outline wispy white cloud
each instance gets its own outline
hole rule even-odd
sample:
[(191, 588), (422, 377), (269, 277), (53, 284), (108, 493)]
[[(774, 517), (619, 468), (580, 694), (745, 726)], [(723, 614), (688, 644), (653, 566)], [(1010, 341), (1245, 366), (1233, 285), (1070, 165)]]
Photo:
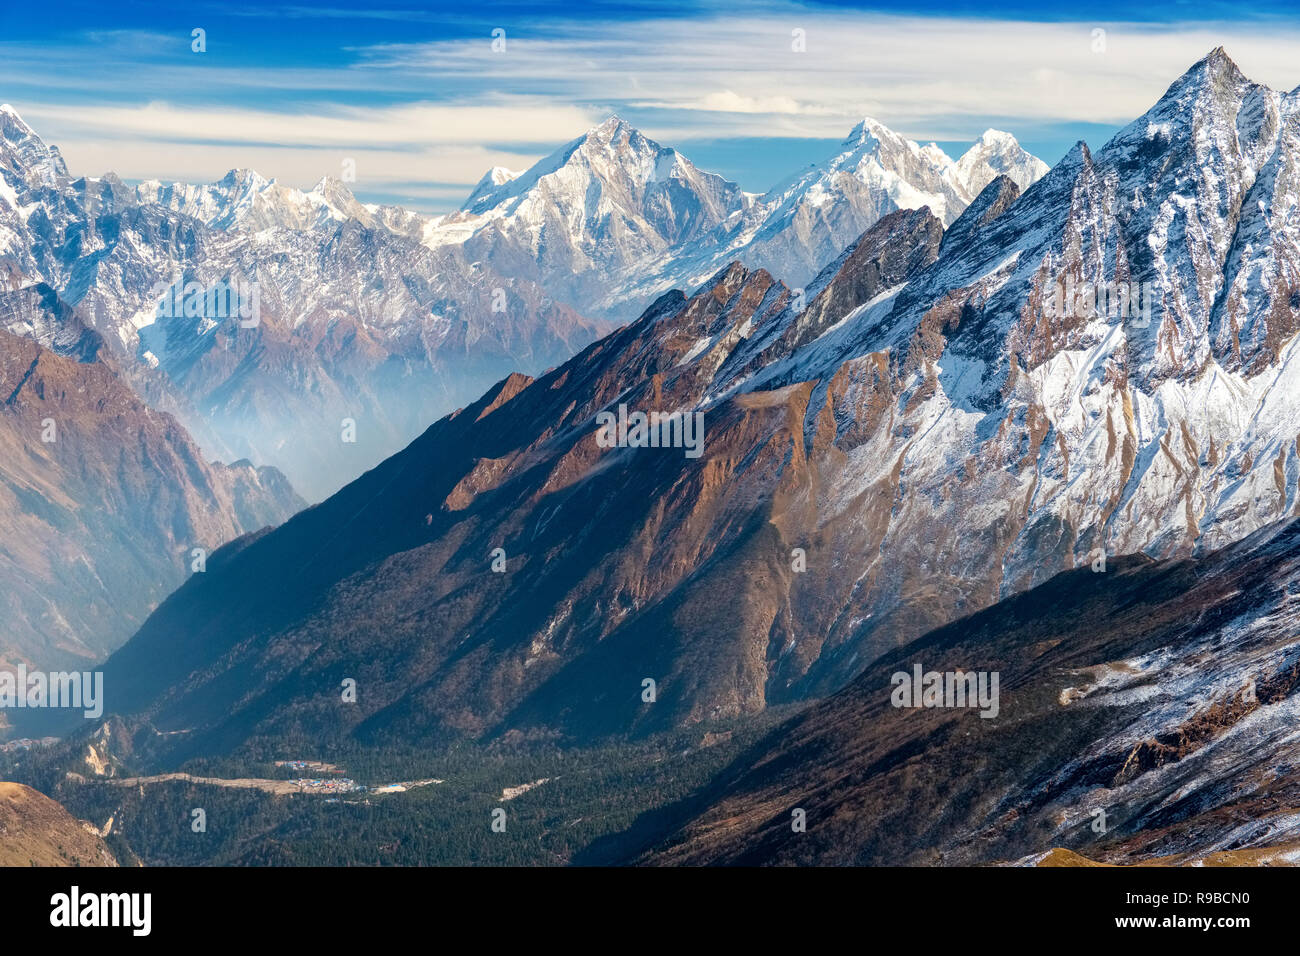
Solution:
[(110, 171), (130, 180), (159, 179), (164, 181), (213, 182), (233, 168), (250, 167), (290, 185), (306, 189), (325, 175), (341, 177), (346, 159), (356, 178), (351, 187), (362, 197), (404, 202), (416, 209), (444, 210), (459, 207), (467, 195), (467, 186), (496, 164), (514, 169), (525, 169), (542, 156), (477, 147), (433, 147), (410, 152), (403, 152), (261, 146), (217, 147), (199, 143), (159, 143), (136, 141), (78, 139), (62, 150), (73, 174), (97, 175)]
[[(1223, 44), (1249, 76), (1283, 90), (1300, 85), (1300, 29), (1290, 25), (1212, 24), (1034, 23), (968, 18), (905, 17), (772, 4), (752, 13), (730, 15), (706, 10), (690, 17), (611, 21), (583, 19), (507, 22), (505, 52), (495, 52), (489, 36), (360, 47), (340, 66), (224, 65), (220, 58), (189, 57), (173, 36), (115, 33), (99, 36), (92, 56), (84, 45), (61, 48), (0, 41), (0, 96), (9, 95), (42, 133), (60, 144), (78, 172), (113, 170), (129, 178), (211, 179), (233, 166), (254, 166), (266, 175), (304, 185), (337, 168), (342, 156), (362, 157), (376, 184), (471, 184), (493, 163), (519, 168), (615, 112), (622, 112), (657, 139), (689, 148), (692, 141), (750, 137), (839, 138), (863, 115), (872, 115), (916, 140), (969, 140), (991, 124), (1025, 137), (1029, 130), (1073, 124), (1120, 125), (1147, 109), (1176, 77), (1213, 47)], [(1105, 29), (1104, 50), (1097, 50), (1096, 29)], [(409, 186), (418, 206), (430, 198)], [(8, 89), (28, 90), (26, 102)]]
[(36, 103), (26, 108), (29, 115), (77, 134), (119, 134), (128, 138), (215, 144), (267, 144), (371, 150), (442, 145), (478, 145), (495, 142), (525, 144), (554, 143), (557, 130), (581, 130), (600, 121), (602, 114), (579, 107), (518, 97), (473, 103), (411, 103), (383, 107), (307, 106), (296, 112), (188, 106), (156, 101), (137, 108)]
[[(1238, 26), (1035, 23), (974, 19), (905, 17), (795, 10), (759, 18), (729, 17), (641, 24), (575, 24), (558, 33), (512, 37), (504, 54), (492, 54), (486, 43), (441, 42), (377, 47), (363, 51), (369, 65), (445, 80), (534, 85), (549, 94), (577, 102), (619, 104), (718, 114), (675, 126), (686, 136), (713, 137), (719, 121), (728, 135), (770, 136), (775, 121), (782, 135), (833, 136), (844, 131), (844, 123), (867, 113), (928, 139), (970, 134), (982, 116), (1017, 117), (1032, 121), (1120, 124), (1145, 110), (1179, 74), (1215, 46), (1225, 44), (1244, 70), (1261, 81), (1288, 89), (1300, 82), (1300, 62), (1293, 57), (1300, 30)], [(794, 30), (803, 30), (803, 52), (794, 50)], [(1104, 49), (1099, 51), (1092, 31), (1105, 30)]]
[[(557, 131), (580, 131), (598, 123), (603, 117), (573, 106), (515, 99), (475, 105), (413, 103), (387, 107), (313, 107), (289, 113), (247, 109), (188, 107), (158, 102), (135, 108), (33, 103), (20, 105), (19, 111), (37, 130), (57, 130), (55, 137), (73, 173), (94, 175), (112, 170), (125, 178), (208, 182), (219, 178), (230, 168), (248, 167), (292, 185), (308, 186), (324, 175), (339, 175), (344, 159), (353, 160), (358, 193), (407, 199), (414, 207), (439, 210), (460, 206), (470, 185), (494, 165), (523, 170), (554, 148)], [(504, 140), (513, 148), (493, 147)]]

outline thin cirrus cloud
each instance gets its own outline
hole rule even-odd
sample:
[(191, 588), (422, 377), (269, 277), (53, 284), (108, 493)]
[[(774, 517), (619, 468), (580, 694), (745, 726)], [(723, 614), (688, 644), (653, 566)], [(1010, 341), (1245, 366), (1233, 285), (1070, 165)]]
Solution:
[(349, 107), (289, 113), (243, 109), (188, 107), (154, 102), (141, 107), (94, 107), (37, 103), (23, 109), (23, 115), (37, 130), (59, 129), (57, 140), (73, 172), (98, 173), (112, 170), (124, 178), (211, 182), (233, 167), (248, 167), (292, 185), (307, 186), (327, 175), (339, 176), (347, 159), (362, 198), (406, 203), (416, 208), (450, 209), (461, 205), (469, 185), (493, 165), (522, 170), (540, 157), (542, 150), (523, 152), (484, 145), (504, 137), (523, 144), (552, 145), (557, 130), (584, 129), (599, 121), (599, 115), (561, 104), (404, 104), (386, 107)]
[[(571, 101), (621, 104), (628, 109), (716, 114), (684, 123), (680, 117), (663, 117), (680, 139), (711, 138), (720, 131), (735, 136), (790, 135), (825, 138), (844, 134), (845, 125), (868, 113), (919, 138), (974, 137), (984, 116), (1032, 121), (1120, 124), (1145, 110), (1175, 78), (1215, 46), (1226, 45), (1243, 69), (1258, 80), (1288, 89), (1300, 81), (1293, 50), (1300, 33), (1293, 27), (1243, 25), (1046, 23), (796, 11), (754, 19), (722, 17), (688, 21), (572, 25), (560, 31), (511, 39), (507, 55), (491, 56), (485, 45), (451, 41), (374, 47), (362, 52), (369, 64), (458, 85), (477, 81), (524, 86)], [(806, 52), (792, 50), (795, 30), (801, 31)]]
[[(211, 180), (239, 165), (302, 187), (337, 170), (343, 157), (356, 158), (361, 197), (395, 199), (423, 209), (452, 209), (489, 166), (523, 167), (616, 111), (661, 142), (685, 145), (749, 140), (807, 140), (811, 160), (866, 114), (917, 140), (970, 141), (991, 124), (1013, 131), (1023, 142), (1111, 130), (1144, 111), (1193, 62), (1221, 44), (1251, 78), (1285, 90), (1300, 84), (1294, 53), (1300, 32), (1286, 22), (1122, 24), (907, 16), (770, 4), (757, 15), (729, 16), (707, 8), (660, 18), (504, 20), (506, 51), (494, 52), (488, 24), (480, 35), (398, 43), (404, 24), (395, 15), (391, 41), (351, 45), (343, 17), (330, 62), (238, 61), (215, 43), (207, 54), (193, 55), (172, 36), (117, 31), (95, 37), (97, 56), (85, 57), (85, 40), (0, 43), (0, 99), (7, 95), (39, 132), (60, 145), (75, 173), (113, 170), (126, 179)], [(45, 64), (40, 84), (32, 80), (38, 63)]]
[(580, 128), (596, 115), (579, 107), (520, 102), (461, 104), (412, 103), (381, 107), (346, 107), (300, 115), (249, 109), (185, 107), (167, 103), (151, 103), (139, 108), (35, 105), (29, 113), (70, 130), (103, 134), (125, 130), (131, 138), (181, 142), (295, 145), (299, 147), (365, 150), (395, 149), (439, 145), (475, 145), (504, 139), (524, 143), (553, 142), (557, 129)]

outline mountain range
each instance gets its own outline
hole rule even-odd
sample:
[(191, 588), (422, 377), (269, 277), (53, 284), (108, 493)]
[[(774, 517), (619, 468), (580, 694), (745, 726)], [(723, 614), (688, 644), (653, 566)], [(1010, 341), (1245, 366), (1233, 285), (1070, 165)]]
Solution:
[[(65, 347), (67, 314), (81, 327), (97, 332), (132, 387), (154, 407), (174, 413), (212, 457), (244, 458), (280, 468), (308, 498), (317, 501), (410, 440), (433, 418), (470, 399), (509, 370), (553, 366), (607, 328), (582, 317), (532, 284), (493, 274), (450, 248), (435, 253), (402, 231), (413, 217), (402, 210), (361, 206), (339, 181), (324, 180), (308, 193), (280, 186), (248, 170), (235, 170), (210, 187), (150, 182), (130, 187), (115, 176), (71, 179), (58, 149), (47, 145), (7, 106), (0, 117), (0, 290), (42, 289), (44, 307), (0, 314), (6, 328), (56, 350)], [(234, 288), (247, 317), (207, 301), (208, 292)], [(184, 308), (163, 306), (169, 288), (189, 292)], [(345, 418), (356, 424), (349, 442), (342, 439)]]
[[(565, 862), (645, 864), (1199, 864), (1295, 862), (1300, 849), (1292, 771), (1300, 650), (1293, 627), (1300, 561), (1300, 97), (1253, 83), (1217, 48), (1098, 150), (1080, 142), (1050, 170), (993, 130), (957, 161), (864, 120), (831, 157), (763, 195), (746, 193), (613, 117), (525, 172), (490, 169), (458, 213), (436, 218), (358, 202), (333, 179), (304, 194), (240, 171), (211, 186), (69, 179), (58, 155), (10, 112), (0, 112), (0, 388), (0, 518), (19, 657), (101, 655), (139, 624), (103, 666), (107, 717), (88, 735), (51, 710), (17, 714), (22, 733), (70, 732), (33, 759), (64, 798), (110, 819), (123, 805), (93, 778), (156, 769), (240, 767), (300, 755), (501, 754), (547, 754), (548, 768), (484, 792), (501, 801), (582, 773), (571, 754), (649, 753), (689, 763), (690, 790), (655, 789)], [(263, 313), (253, 326), (155, 310), (156, 282), (257, 288)], [(607, 794), (588, 777), (568, 782), (544, 828), (570, 827)], [(310, 813), (275, 832), (270, 855), (231, 845), (227, 859), (294, 859)], [(461, 317), (412, 342), (410, 328), (423, 309)], [(973, 688), (971, 701), (926, 696), (931, 675)], [(210, 462), (198, 449), (247, 447), (259, 464)], [(290, 489), (294, 468), (316, 475), (309, 508)], [(351, 459), (335, 416), (369, 436)], [(213, 547), (200, 574), (184, 570), (194, 542)], [(124, 843), (151, 831), (143, 800)]]
[[(799, 289), (737, 260), (692, 293), (666, 292), (638, 318), (537, 379), (513, 374), (326, 501), (268, 534), (230, 546), (168, 599), (106, 666), (119, 709), (182, 735), (194, 753), (295, 735), (362, 740), (516, 736), (580, 740), (684, 726), (820, 697), (844, 687), (874, 661), (928, 632), (1084, 565), (1103, 568), (1123, 554), (1168, 561), (1210, 553), (1297, 513), (1298, 443), (1296, 228), (1297, 98), (1249, 82), (1221, 49), (1213, 51), (1095, 154), (1082, 143), (1026, 189), (998, 173), (949, 226), (929, 206), (887, 213)], [(599, 417), (629, 410), (704, 416), (703, 454), (600, 441)], [(1099, 309), (1081, 292), (1121, 286), (1134, 295)], [(340, 709), (338, 687), (349, 677), (362, 689), (356, 706)]]
[[(871, 120), (859, 126), (838, 156), (766, 196), (750, 195), (613, 117), (520, 175), (490, 170), (458, 215), (429, 217), (396, 207), (360, 203), (340, 180), (327, 177), (306, 193), (243, 169), (207, 186), (147, 181), (130, 187), (112, 174), (72, 179), (61, 156), (6, 105), (0, 118), (0, 289), (49, 288), (58, 306), (104, 338), (134, 388), (154, 406), (173, 412), (211, 455), (278, 466), (310, 500), (319, 500), (414, 438), (432, 419), (470, 401), (505, 373), (544, 371), (635, 313), (635, 304), (677, 284), (697, 285), (730, 256), (752, 245), (755, 257), (808, 276), (885, 212), (930, 201), (955, 216), (986, 178), (1002, 170), (1026, 183), (1046, 169), (1006, 135), (989, 131), (959, 162), (905, 140)], [(223, 284), (259, 290), (256, 323), (207, 314), (160, 315), (161, 288), (190, 286), (205, 292)], [(8, 316), (5, 327), (54, 349), (63, 324), (45, 314)], [(356, 422), (352, 447), (340, 447), (342, 420)]]
[(429, 246), (460, 245), (475, 259), (530, 278), (588, 312), (615, 319), (631, 318), (662, 292), (675, 288), (693, 290), (733, 259), (767, 270), (797, 288), (811, 281), (825, 264), (888, 212), (928, 206), (946, 226), (998, 175), (1008, 175), (1022, 190), (1048, 171), (1046, 164), (1025, 152), (1010, 134), (990, 129), (956, 162), (934, 144), (919, 146), (869, 117), (857, 125), (834, 153), (760, 195), (747, 192), (716, 174), (701, 171), (675, 149), (662, 146), (614, 116), (520, 175), (498, 167), (486, 174), (460, 212), (428, 222), (422, 240)]
[[(838, 154), (763, 197), (746, 193), (613, 117), (522, 174), (490, 170), (458, 214), (440, 218), (359, 202), (341, 181), (327, 177), (306, 193), (239, 169), (213, 184), (124, 183), (114, 175), (72, 178), (61, 155), (7, 106), (0, 108), (0, 329), (39, 348), (43, 365), (80, 380), (76, 395), (108, 389), (107, 403), (139, 398), (130, 415), (168, 414), (169, 440), (183, 442), (187, 458), (238, 460), (256, 491), (206, 493), (214, 478), (164, 467), (137, 478), (143, 491), (191, 503), (185, 521), (143, 515), (102, 464), (35, 476), (17, 464), (3, 475), (14, 492), (0, 518), (14, 529), (42, 529), (35, 537), (16, 535), (7, 554), (15, 617), (0, 656), (31, 662), (96, 659), (116, 648), (181, 579), (181, 545), (199, 541), (209, 550), (241, 534), (283, 521), (307, 499), (318, 501), (402, 447), (441, 414), (468, 403), (504, 374), (551, 368), (614, 327), (608, 317), (627, 313), (638, 299), (714, 266), (738, 249), (803, 274), (810, 263), (833, 256), (884, 213), (928, 201), (950, 218), (997, 169), (1027, 183), (1044, 169), (1006, 134), (988, 133), (959, 161), (902, 139), (874, 121), (863, 122)], [(101, 433), (93, 458), (140, 457), (135, 435)], [(50, 510), (72, 507), (120, 522), (94, 533), (85, 518), (52, 522)], [(52, 412), (29, 386), (21, 442)], [(87, 425), (97, 414), (86, 405), (75, 413)], [(18, 389), (23, 369), (13, 366), (11, 388)], [(149, 531), (127, 544), (135, 524)]]

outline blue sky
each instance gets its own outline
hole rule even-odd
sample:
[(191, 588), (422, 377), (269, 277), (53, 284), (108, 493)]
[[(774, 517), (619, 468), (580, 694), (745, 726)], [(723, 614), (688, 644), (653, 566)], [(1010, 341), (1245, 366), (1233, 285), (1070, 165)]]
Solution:
[[(1221, 43), (1251, 78), (1285, 90), (1300, 86), (1300, 17), (1285, 2), (1156, 4), (1003, 2), (754, 3), (428, 3), (376, 0), (373, 8), (265, 3), (182, 4), (53, 2), (0, 7), (0, 101), (11, 103), (47, 140), (59, 144), (76, 174), (209, 181), (240, 165), (304, 188), (354, 161), (358, 196), (438, 212), (458, 207), (474, 181), (492, 164), (521, 169), (615, 112), (660, 141), (757, 192), (827, 153), (866, 114), (920, 142), (936, 141), (955, 156), (989, 126), (1011, 131), (1038, 156), (1053, 163), (1079, 138), (1095, 146), (1149, 106), (1191, 63)], [(195, 28), (205, 31), (206, 51), (191, 50)], [(505, 30), (505, 49), (492, 49), (492, 30)]]

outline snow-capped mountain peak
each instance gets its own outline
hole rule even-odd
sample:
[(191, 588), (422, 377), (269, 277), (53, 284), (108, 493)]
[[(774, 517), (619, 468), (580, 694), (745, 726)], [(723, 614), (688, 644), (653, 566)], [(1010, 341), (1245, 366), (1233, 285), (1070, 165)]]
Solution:
[(626, 318), (668, 288), (694, 288), (733, 259), (764, 268), (797, 287), (806, 283), (869, 227), (892, 210), (928, 208), (949, 225), (988, 183), (1004, 172), (1023, 189), (1048, 168), (1022, 150), (1011, 135), (991, 131), (957, 163), (934, 142), (923, 146), (904, 137), (874, 117), (863, 116), (828, 159), (811, 165), (765, 194), (751, 194), (721, 177), (698, 168), (676, 149), (661, 145), (617, 116), (612, 116), (518, 175), (492, 170), (479, 181), (461, 212), (426, 225), (423, 242), (430, 246), (463, 245), (474, 259), (524, 262), (539, 282), (589, 309), (614, 310)]
[(322, 204), (324, 212), (334, 221), (356, 220), (371, 225), (371, 210), (359, 202), (353, 194), (341, 180), (332, 176), (324, 176), (305, 196), (310, 202)]
[(494, 185), (500, 185), (510, 181), (516, 178), (520, 175), (520, 171), (514, 171), (502, 166), (494, 166), (484, 177), (486, 181), (490, 181)]
[(268, 179), (251, 169), (231, 169), (222, 179), (210, 184), (163, 183), (156, 180), (142, 182), (136, 191), (141, 202), (155, 202), (175, 211), (194, 218), (215, 229), (229, 230), (237, 226), (255, 229), (280, 228), (294, 230), (308, 230), (330, 221), (343, 221), (361, 207), (341, 183), (326, 177), (309, 192), (282, 185), (273, 179)]
[(762, 267), (797, 288), (808, 284), (825, 263), (832, 260), (870, 227), (894, 210), (928, 208), (946, 225), (951, 225), (987, 184), (1004, 171), (1024, 187), (1039, 177), (1048, 167), (1022, 151), (1010, 135), (989, 136), (966, 153), (963, 164), (956, 162), (934, 142), (923, 146), (902, 136), (873, 117), (864, 117), (825, 161), (809, 167), (751, 202), (740, 225), (729, 228), (711, 250), (700, 249), (701, 266), (686, 258), (696, 283), (684, 282), (679, 268), (677, 284), (692, 286), (730, 259), (739, 259), (752, 267)]
[(511, 215), (533, 206), (538, 198), (571, 207), (586, 200), (584, 195), (591, 186), (612, 197), (620, 205), (637, 204), (650, 183), (675, 178), (715, 193), (722, 185), (737, 188), (714, 174), (700, 171), (675, 149), (662, 146), (615, 115), (610, 117), (520, 174), (496, 167), (481, 179), (462, 208), (462, 212), (492, 217)]
[(609, 143), (620, 137), (629, 137), (633, 135), (640, 135), (640, 131), (628, 124), (619, 116), (613, 114), (605, 120), (588, 131), (581, 139), (588, 142), (592, 141)]
[[(51, 186), (68, 176), (68, 170), (62, 156), (57, 147), (45, 143), (10, 104), (2, 104), (0, 108), (0, 171), (7, 170), (14, 177), (20, 177), (32, 186)], [(10, 186), (16, 186), (11, 177)]]
[(250, 168), (233, 168), (216, 184), (231, 190), (239, 190), (243, 192), (259, 192), (275, 184), (274, 178), (269, 180)]
[(975, 144), (957, 160), (955, 165), (958, 178), (972, 199), (999, 175), (1006, 175), (1023, 191), (1048, 171), (1048, 165), (1025, 151), (1012, 134), (991, 128), (984, 132)]
[(902, 143), (906, 141), (884, 124), (872, 117), (866, 116), (852, 128), (841, 144), (842, 148), (849, 149), (855, 149), (861, 147), (869, 148), (882, 140), (894, 141)]
[(707, 234), (750, 203), (740, 187), (718, 175), (700, 170), (678, 151), (660, 144), (614, 115), (519, 174), (493, 170), (481, 180), (460, 212), (427, 225), (422, 238), (429, 247), (462, 245), (472, 260), (509, 262), (512, 269), (522, 269), (562, 298), (587, 303), (613, 296), (626, 300), (628, 278), (642, 278), (651, 264)]
[(882, 168), (895, 168), (906, 165), (911, 158), (919, 158), (925, 163), (941, 169), (951, 165), (952, 161), (935, 142), (922, 147), (919, 143), (907, 139), (872, 117), (864, 117), (850, 132), (840, 145), (840, 152), (825, 165), (836, 170), (856, 168), (873, 161)]
[[(983, 188), (999, 174), (1008, 174), (1023, 189), (1045, 173), (1048, 167), (1024, 151), (1012, 135), (991, 129), (956, 162), (935, 143), (923, 146), (898, 134), (870, 116), (856, 125), (833, 156), (768, 194), (765, 200), (788, 207), (787, 218), (806, 202), (822, 207), (829, 202), (854, 202), (852, 194), (865, 187), (873, 210), (872, 222), (893, 209), (927, 206), (948, 226)], [(855, 182), (842, 179), (847, 173)]]
[(470, 211), (479, 203), (480, 199), (519, 177), (521, 172), (514, 171), (502, 166), (492, 166), (478, 182), (461, 208)]

